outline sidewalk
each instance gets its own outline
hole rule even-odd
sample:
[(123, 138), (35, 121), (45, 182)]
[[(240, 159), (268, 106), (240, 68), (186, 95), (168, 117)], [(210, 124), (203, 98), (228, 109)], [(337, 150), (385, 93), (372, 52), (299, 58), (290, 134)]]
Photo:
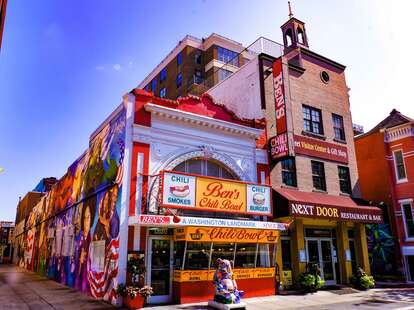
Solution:
[[(247, 304), (247, 310), (257, 310), (261, 309), (265, 310), (276, 309), (333, 309), (337, 310), (342, 309), (414, 309), (414, 289), (409, 288), (405, 289), (374, 289), (367, 291), (359, 291), (352, 293), (347, 293), (352, 290), (345, 290), (346, 294), (339, 291), (320, 291), (316, 293), (304, 295), (272, 296), (253, 298), (246, 298), (242, 300)], [(153, 310), (161, 310), (184, 309), (188, 310), (209, 309), (206, 302), (204, 303), (177, 305), (150, 307), (144, 309)]]
[(98, 301), (73, 289), (69, 288), (54, 281), (50, 280), (31, 272), (26, 271), (13, 265), (4, 265), (0, 264), (0, 310), (6, 309), (8, 310), (17, 309), (22, 310), (26, 309), (37, 310), (62, 309), (62, 310), (71, 309), (82, 310), (115, 309), (114, 307), (106, 303)]

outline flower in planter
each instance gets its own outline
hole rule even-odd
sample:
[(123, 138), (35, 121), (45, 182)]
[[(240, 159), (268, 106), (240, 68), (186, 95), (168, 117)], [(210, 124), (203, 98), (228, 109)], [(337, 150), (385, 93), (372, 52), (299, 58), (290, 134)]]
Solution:
[(362, 268), (358, 267), (356, 274), (352, 275), (350, 279), (351, 284), (356, 288), (359, 289), (364, 289), (362, 290), (373, 288), (375, 285), (375, 281), (373, 277), (368, 275)]
[(306, 272), (302, 273), (299, 277), (299, 282), (302, 288), (303, 288), (309, 291), (315, 291), (321, 287), (325, 284), (325, 282), (320, 276), (320, 270), (318, 265), (313, 263), (308, 263), (306, 267)]

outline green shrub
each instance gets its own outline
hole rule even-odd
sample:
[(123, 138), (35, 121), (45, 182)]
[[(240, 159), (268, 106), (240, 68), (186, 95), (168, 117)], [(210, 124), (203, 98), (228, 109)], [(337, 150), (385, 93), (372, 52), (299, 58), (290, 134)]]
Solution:
[(315, 291), (322, 287), (325, 283), (325, 282), (320, 276), (320, 271), (318, 265), (309, 263), (307, 266), (307, 271), (299, 275), (299, 283), (301, 287), (309, 291)]
[(375, 281), (373, 277), (366, 274), (364, 270), (363, 269), (359, 267), (356, 273), (357, 274), (352, 275), (350, 279), (351, 284), (356, 288), (359, 289), (364, 289), (362, 290), (373, 288), (375, 285)]

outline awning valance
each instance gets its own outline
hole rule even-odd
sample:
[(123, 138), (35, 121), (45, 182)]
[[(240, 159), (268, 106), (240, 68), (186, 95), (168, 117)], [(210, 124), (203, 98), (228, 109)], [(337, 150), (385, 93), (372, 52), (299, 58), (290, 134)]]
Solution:
[[(285, 203), (279, 204), (288, 208), (290, 216), (297, 217), (302, 217), (337, 220), (338, 221), (344, 221), (368, 223), (379, 223), (383, 222), (382, 211), (380, 208), (372, 206), (360, 204), (357, 199), (354, 199), (348, 196), (338, 196), (321, 193), (311, 192), (305, 192), (291, 189), (281, 188), (275, 189), (278, 197), (286, 200)], [(277, 209), (280, 199), (277, 200), (275, 209)]]

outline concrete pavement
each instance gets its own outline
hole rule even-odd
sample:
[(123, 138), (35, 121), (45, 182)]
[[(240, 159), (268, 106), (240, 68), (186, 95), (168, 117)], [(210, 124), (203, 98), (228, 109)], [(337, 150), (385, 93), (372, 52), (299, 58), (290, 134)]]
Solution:
[[(111, 305), (98, 301), (79, 292), (33, 273), (11, 265), (0, 265), (0, 309), (31, 309), (35, 310), (54, 309), (71, 309), (82, 310), (115, 309)], [(293, 309), (304, 309), (308, 310), (325, 309), (345, 310), (354, 309), (414, 309), (414, 288), (375, 289), (362, 292), (347, 288), (339, 291), (320, 291), (314, 294), (281, 296), (271, 296), (256, 298), (244, 298), (248, 310)], [(183, 309), (188, 310), (209, 309), (206, 302), (195, 304), (175, 305), (151, 307), (145, 308), (149, 310), (162, 310)]]
[(98, 301), (75, 290), (62, 285), (58, 283), (22, 269), (11, 265), (0, 265), (0, 309), (5, 309), (9, 310), (14, 309), (48, 310), (51, 309), (73, 309), (82, 310), (115, 309), (111, 305)]
[[(246, 298), (242, 300), (247, 304), (247, 310), (299, 309), (314, 310), (328, 310), (332, 309), (336, 310), (363, 309), (402, 309), (406, 310), (410, 309), (414, 309), (414, 288), (406, 289), (375, 289), (367, 291), (358, 291), (350, 289), (346, 289), (338, 291), (320, 291), (316, 293), (304, 295), (272, 296), (253, 298)], [(171, 310), (176, 309), (189, 310), (210, 309), (205, 302), (196, 304), (174, 305), (166, 306), (150, 307), (145, 309), (152, 310)]]

